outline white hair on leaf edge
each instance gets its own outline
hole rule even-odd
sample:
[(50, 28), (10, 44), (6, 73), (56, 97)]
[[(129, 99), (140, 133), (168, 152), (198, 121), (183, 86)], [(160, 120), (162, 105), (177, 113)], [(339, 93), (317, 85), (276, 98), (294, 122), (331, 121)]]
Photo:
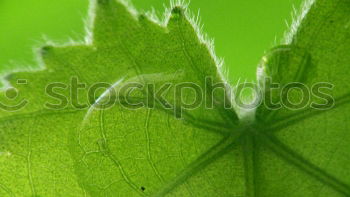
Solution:
[(283, 39), (282, 44), (291, 44), (291, 43), (297, 32), (299, 27), (301, 24), (303, 20), (311, 8), (312, 6), (316, 1), (317, 0), (304, 0), (304, 1), (301, 6), (300, 11), (299, 11), (294, 7), (293, 6), (292, 18), (292, 22), (290, 26), (287, 24), (288, 29), (289, 29), (285, 34)]
[[(165, 28), (171, 16), (171, 11), (176, 7), (180, 7), (184, 10), (184, 14), (186, 18), (190, 23), (194, 29), (200, 42), (206, 46), (209, 52), (217, 67), (219, 74), (223, 81), (227, 84), (228, 73), (228, 69), (224, 67), (224, 60), (216, 55), (214, 48), (214, 40), (209, 38), (207, 34), (203, 32), (203, 26), (200, 19), (199, 14), (194, 15), (188, 10), (189, 2), (185, 0), (170, 0), (170, 7), (166, 8), (162, 20), (157, 16), (154, 9), (145, 13), (146, 17), (153, 22)], [(94, 23), (96, 15), (96, 10), (97, 0), (92, 0), (89, 6), (87, 19), (84, 19), (84, 23), (85, 35), (83, 40), (78, 41), (71, 39), (68, 41), (62, 43), (56, 42), (47, 38), (48, 37), (43, 36), (43, 42), (32, 48), (34, 49), (35, 57), (38, 67), (34, 68), (31, 66), (20, 66), (23, 68), (17, 69), (13, 69), (4, 72), (1, 76), (0, 82), (4, 84), (5, 88), (11, 87), (8, 81), (4, 80), (6, 76), (12, 73), (21, 72), (26, 72), (24, 71), (33, 72), (43, 70), (46, 68), (41, 54), (42, 47), (47, 46), (58, 47), (62, 47), (82, 45), (92, 46), (93, 42), (93, 33)], [(116, 0), (124, 5), (131, 14), (137, 19), (139, 14), (130, 1), (131, 0)], [(227, 87), (231, 90), (233, 88)]]
[[(210, 54), (210, 55), (214, 61), (218, 70), (218, 73), (223, 81), (229, 86), (228, 79), (229, 72), (228, 68), (224, 66), (224, 59), (217, 56), (215, 52), (215, 48), (214, 39), (211, 39), (203, 30), (203, 26), (200, 17), (200, 11), (199, 9), (197, 15), (195, 15), (191, 12), (189, 11), (188, 6), (189, 8), (189, 3), (184, 0), (175, 0), (171, 1), (171, 6), (172, 7), (165, 12), (166, 16), (165, 16), (168, 21), (169, 19), (171, 14), (171, 10), (175, 8), (176, 7), (182, 7), (184, 10), (185, 17), (186, 17), (194, 29), (200, 42), (206, 46)], [(232, 87), (228, 87), (229, 90), (232, 90)]]

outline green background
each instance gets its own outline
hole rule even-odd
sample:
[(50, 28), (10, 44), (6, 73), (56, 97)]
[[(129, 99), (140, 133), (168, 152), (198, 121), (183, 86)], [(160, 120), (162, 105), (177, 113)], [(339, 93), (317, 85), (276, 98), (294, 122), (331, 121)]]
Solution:
[[(265, 51), (279, 43), (283, 37), (284, 32), (288, 30), (286, 23), (290, 24), (293, 7), (299, 8), (302, 0), (192, 0), (190, 4), (190, 9), (193, 13), (197, 13), (199, 9), (204, 31), (215, 40), (215, 49), (218, 56), (225, 59), (225, 64), (229, 72), (230, 82), (235, 83), (238, 79), (251, 81), (255, 79), (255, 73), (256, 67)], [(76, 40), (82, 40), (84, 36), (84, 21), (87, 17), (89, 0), (26, 0), (22, 1), (10, 0), (0, 0), (0, 73), (16, 68), (31, 67), (36, 67), (35, 56), (32, 50), (34, 46), (39, 46), (46, 40), (52, 40), (59, 43), (64, 43), (71, 39)], [(169, 5), (169, 0), (133, 0), (133, 3), (138, 10), (145, 11), (155, 8), (157, 14), (161, 17), (164, 10), (164, 5)]]

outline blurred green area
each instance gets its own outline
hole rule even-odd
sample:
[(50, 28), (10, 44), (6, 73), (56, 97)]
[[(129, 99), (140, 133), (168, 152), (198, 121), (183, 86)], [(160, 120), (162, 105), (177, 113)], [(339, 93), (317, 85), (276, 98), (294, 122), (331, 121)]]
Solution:
[[(200, 9), (200, 17), (206, 33), (215, 40), (215, 49), (218, 56), (225, 58), (225, 64), (229, 71), (230, 82), (235, 83), (238, 79), (245, 80), (255, 80), (255, 73), (256, 67), (265, 51), (279, 43), (287, 29), (286, 22), (290, 24), (293, 5), (299, 9), (302, 0), (219, 0), (215, 1), (211, 0), (192, 0), (190, 4), (190, 8), (193, 13), (197, 13)], [(35, 55), (32, 50), (34, 46), (39, 46), (46, 40), (52, 40), (59, 43), (63, 43), (69, 41), (69, 39), (78, 40), (82, 40), (84, 36), (84, 21), (87, 17), (88, 7), (89, 0), (26, 0), (22, 1), (10, 0), (0, 0), (0, 73), (10, 70), (26, 67), (36, 67)], [(133, 3), (138, 10), (145, 11), (155, 8), (157, 14), (161, 17), (164, 10), (164, 5), (169, 5), (169, 0), (133, 0)]]

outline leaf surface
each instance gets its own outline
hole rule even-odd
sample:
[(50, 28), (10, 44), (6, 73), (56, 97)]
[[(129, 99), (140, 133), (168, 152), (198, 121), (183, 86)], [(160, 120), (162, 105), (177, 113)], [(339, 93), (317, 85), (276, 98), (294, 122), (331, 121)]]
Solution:
[[(262, 196), (281, 195), (290, 194), (290, 196), (346, 196), (350, 195), (349, 145), (350, 136), (348, 119), (350, 110), (349, 101), (349, 82), (350, 44), (349, 35), (350, 1), (344, 0), (323, 1), (319, 0), (314, 2), (288, 47), (276, 47), (267, 57), (271, 57), (264, 66), (265, 70), (269, 70), (269, 76), (281, 83), (297, 81), (305, 84), (311, 88), (318, 82), (327, 82), (333, 86), (331, 93), (334, 100), (334, 106), (327, 110), (317, 110), (310, 108), (296, 111), (290, 110), (268, 111), (262, 107), (258, 110), (257, 119), (261, 119), (262, 124), (276, 124), (270, 131), (266, 130), (267, 134), (272, 135), (268, 139), (269, 146), (260, 149), (257, 154), (257, 176), (260, 177), (258, 191)], [(278, 171), (279, 176), (272, 177), (269, 175)], [(279, 155), (279, 159), (269, 159), (273, 155)], [(271, 74), (273, 70), (279, 70), (279, 73)], [(317, 100), (312, 100), (309, 102), (324, 103)], [(271, 153), (264, 153), (269, 148)], [(290, 97), (298, 97), (294, 93)]]

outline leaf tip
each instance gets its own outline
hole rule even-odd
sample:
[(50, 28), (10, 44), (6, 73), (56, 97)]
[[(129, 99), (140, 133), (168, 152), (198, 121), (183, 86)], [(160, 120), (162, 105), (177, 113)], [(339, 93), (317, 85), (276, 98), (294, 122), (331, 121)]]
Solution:
[(184, 16), (184, 12), (185, 12), (184, 8), (180, 6), (176, 6), (172, 9), (171, 13), (171, 17), (172, 19), (176, 19), (181, 17)]
[(147, 20), (147, 16), (144, 14), (139, 14), (138, 16), (138, 20), (141, 21), (143, 21)]
[(102, 5), (104, 5), (110, 3), (111, 0), (97, 0), (97, 4)]
[(41, 56), (44, 57), (48, 55), (50, 51), (52, 51), (54, 47), (49, 45), (45, 46), (44, 46), (39, 50), (41, 51), (39, 51)]

